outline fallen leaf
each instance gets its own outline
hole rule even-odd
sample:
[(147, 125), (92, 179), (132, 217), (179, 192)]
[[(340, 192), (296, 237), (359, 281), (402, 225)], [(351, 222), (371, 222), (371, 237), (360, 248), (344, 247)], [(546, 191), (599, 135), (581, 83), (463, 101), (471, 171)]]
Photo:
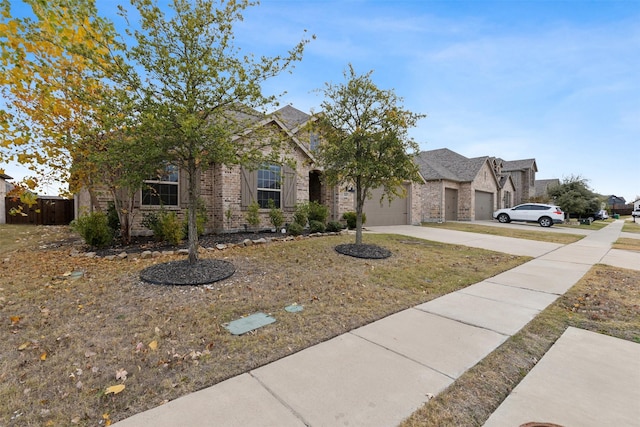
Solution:
[(116, 372), (116, 379), (119, 380), (125, 381), (127, 378), (128, 372), (124, 369), (122, 368), (117, 371)]
[(10, 316), (10, 318), (12, 325), (16, 325), (20, 322), (21, 318), (21, 316)]
[(116, 385), (108, 387), (107, 388), (105, 391), (105, 395), (108, 394), (117, 394), (121, 392), (126, 388), (124, 384), (119, 384), (117, 385)]
[(148, 344), (150, 345), (148, 345), (151, 350), (156, 350), (158, 348), (158, 344), (156, 340), (153, 340), (153, 341)]
[(31, 342), (27, 342), (22, 344), (18, 347), (19, 352), (20, 351), (24, 350), (29, 347), (30, 343)]
[(42, 361), (45, 361), (47, 358), (47, 352), (43, 352), (40, 357), (41, 362)]
[(93, 352), (88, 350), (88, 351), (85, 352), (85, 357), (88, 358), (92, 357), (97, 355), (97, 353)]

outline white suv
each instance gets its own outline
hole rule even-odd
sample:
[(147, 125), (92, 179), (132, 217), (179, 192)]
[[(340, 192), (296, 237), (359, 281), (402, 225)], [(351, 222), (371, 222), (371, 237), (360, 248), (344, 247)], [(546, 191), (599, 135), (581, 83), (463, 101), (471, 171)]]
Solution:
[(535, 222), (539, 223), (543, 227), (549, 227), (555, 224), (564, 222), (564, 212), (557, 206), (534, 203), (526, 203), (511, 208), (507, 208), (498, 210), (493, 213), (493, 218), (502, 223), (508, 223), (512, 221)]

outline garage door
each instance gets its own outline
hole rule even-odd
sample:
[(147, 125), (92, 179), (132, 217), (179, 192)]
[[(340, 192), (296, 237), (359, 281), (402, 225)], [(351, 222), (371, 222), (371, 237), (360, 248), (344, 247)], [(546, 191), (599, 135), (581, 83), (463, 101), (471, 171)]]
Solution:
[(484, 192), (480, 191), (475, 191), (475, 220), (491, 220), (493, 211), (493, 193)]
[(372, 198), (365, 201), (364, 210), (367, 220), (365, 225), (371, 226), (390, 225), (407, 225), (409, 220), (408, 210), (409, 198), (395, 198), (390, 205), (387, 197), (380, 205), (380, 197), (383, 191), (382, 189), (377, 189), (372, 191)]

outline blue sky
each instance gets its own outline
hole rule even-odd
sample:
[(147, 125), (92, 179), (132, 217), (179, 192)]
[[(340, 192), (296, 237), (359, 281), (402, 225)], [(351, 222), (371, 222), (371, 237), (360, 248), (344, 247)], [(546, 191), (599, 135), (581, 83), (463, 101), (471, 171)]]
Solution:
[[(318, 37), (308, 45), (303, 59), (290, 74), (286, 72), (263, 87), (267, 93), (287, 92), (281, 99), (281, 105), (288, 104), (307, 112), (319, 110), (324, 82), (341, 83), (344, 70), (350, 62), (359, 74), (373, 70), (372, 80), (382, 89), (394, 89), (409, 110), (427, 115), (411, 133), (423, 150), (448, 148), (468, 157), (494, 156), (509, 160), (535, 158), (539, 169), (537, 179), (562, 178), (578, 175), (587, 180), (594, 191), (605, 195), (614, 194), (632, 202), (640, 193), (640, 1), (630, 0), (501, 1), (363, 0), (262, 0), (261, 4), (246, 11), (244, 22), (237, 27), (237, 42), (247, 53), (270, 54), (282, 53), (301, 39), (304, 29)], [(98, 0), (99, 10), (115, 19), (113, 1)], [(5, 172), (18, 178), (22, 175), (9, 166)]]

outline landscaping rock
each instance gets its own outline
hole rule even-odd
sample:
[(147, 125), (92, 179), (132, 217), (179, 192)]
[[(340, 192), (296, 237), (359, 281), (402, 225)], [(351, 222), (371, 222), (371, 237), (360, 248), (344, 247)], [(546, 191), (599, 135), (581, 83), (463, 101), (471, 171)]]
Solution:
[(257, 244), (255, 245), (262, 244), (266, 244), (267, 242), (268, 241), (264, 238), (259, 238), (261, 239), (253, 240), (252, 239), (253, 244)]
[(249, 246), (253, 245), (253, 241), (250, 239), (247, 239), (243, 240), (242, 244), (245, 246)]
[(218, 244), (214, 247), (218, 250), (223, 250), (227, 249), (228, 246), (224, 244)]
[(178, 255), (187, 255), (189, 254), (189, 250), (187, 249), (179, 249), (177, 252)]
[(157, 258), (163, 255), (162, 254), (162, 253), (158, 251), (153, 251), (152, 254), (152, 258)]
[(152, 257), (152, 252), (150, 251), (144, 251), (140, 254), (140, 258), (143, 259), (147, 259)]
[(116, 256), (120, 259), (126, 259), (128, 256), (127, 252), (124, 252), (124, 251), (120, 253)]
[(85, 257), (90, 258), (95, 258), (97, 254), (95, 253), (97, 252), (88, 252), (84, 254)]

